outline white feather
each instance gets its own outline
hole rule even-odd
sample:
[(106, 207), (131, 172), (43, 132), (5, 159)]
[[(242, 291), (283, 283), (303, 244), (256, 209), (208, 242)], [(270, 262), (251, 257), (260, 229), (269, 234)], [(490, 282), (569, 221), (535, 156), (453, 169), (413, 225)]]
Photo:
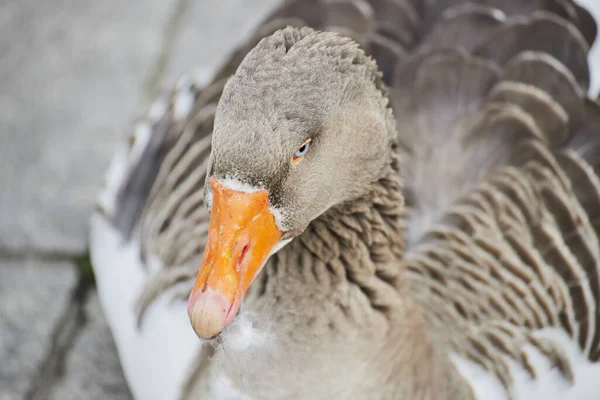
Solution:
[[(548, 328), (534, 333), (534, 337), (553, 340), (565, 353), (572, 367), (575, 380), (573, 386), (563, 377), (559, 370), (551, 365), (548, 359), (532, 346), (528, 345), (525, 351), (532, 366), (537, 372), (537, 378), (533, 380), (521, 365), (513, 361), (507, 361), (514, 380), (511, 390), (512, 398), (516, 400), (541, 399), (546, 400), (598, 400), (598, 383), (600, 379), (600, 363), (592, 363), (584, 355), (577, 344), (562, 330), (554, 328)], [(478, 400), (507, 400), (508, 396), (499, 380), (486, 372), (476, 363), (453, 354), (451, 358), (459, 371), (472, 386)]]
[(117, 196), (132, 166), (136, 165), (142, 155), (144, 150), (148, 143), (153, 128), (146, 122), (140, 122), (136, 124), (132, 138), (132, 143), (131, 148), (125, 144), (121, 144), (118, 148), (109, 168), (106, 173), (104, 179), (105, 188), (100, 195), (98, 205), (109, 215), (113, 215), (115, 211)]
[[(285, 232), (289, 230), (289, 226), (285, 223), (285, 217), (282, 211), (278, 208), (271, 205), (270, 210), (271, 213), (274, 217), (276, 226), (281, 232)], [(280, 248), (276, 248), (275, 252), (280, 250)], [(282, 246), (282, 247), (286, 244), (289, 242), (285, 242)]]
[(137, 241), (124, 244), (120, 236), (102, 215), (97, 214), (92, 217), (91, 230), (91, 255), (96, 277), (99, 296), (116, 342), (124, 372), (133, 395), (137, 399), (152, 400), (179, 399), (183, 384), (189, 375), (192, 363), (198, 357), (200, 342), (189, 325), (185, 303), (181, 301), (171, 302), (168, 295), (162, 296), (150, 306), (146, 313), (140, 331), (137, 327), (135, 305), (141, 290), (149, 278), (139, 258), (139, 247)]
[(186, 78), (182, 78), (178, 84), (176, 93), (174, 97), (173, 112), (173, 116), (176, 121), (182, 120), (186, 118), (191, 110), (193, 106), (195, 99), (195, 93), (192, 89), (192, 85), (190, 81)]
[(219, 178), (218, 180), (221, 185), (226, 188), (236, 191), (251, 194), (249, 193), (254, 193), (264, 189), (251, 185), (233, 177), (226, 177), (224, 178)]
[[(591, 83), (590, 88), (588, 93), (591, 98), (596, 98), (600, 91), (600, 39), (597, 37), (592, 47), (588, 56), (588, 62), (590, 66)], [(600, 1), (596, 0), (575, 0), (575, 2), (586, 8), (592, 15), (597, 24), (600, 22)]]
[(164, 98), (160, 98), (153, 102), (149, 110), (148, 115), (152, 122), (156, 122), (164, 116), (167, 111), (169, 103), (167, 97), (162, 97)]

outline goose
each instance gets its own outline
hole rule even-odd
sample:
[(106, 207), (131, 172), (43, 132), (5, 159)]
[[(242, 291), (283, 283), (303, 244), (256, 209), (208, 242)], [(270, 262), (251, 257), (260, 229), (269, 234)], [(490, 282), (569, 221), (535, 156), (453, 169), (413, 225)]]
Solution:
[(124, 370), (136, 399), (280, 399), (284, 398), (429, 399), (596, 399), (600, 368), (600, 274), (600, 106), (585, 94), (593, 89), (587, 59), (597, 31), (593, 17), (579, 5), (567, 0), (503, 1), (299, 0), (283, 3), (203, 88), (187, 79), (153, 105), (111, 163), (91, 226), (91, 252), (100, 298), (114, 333)]

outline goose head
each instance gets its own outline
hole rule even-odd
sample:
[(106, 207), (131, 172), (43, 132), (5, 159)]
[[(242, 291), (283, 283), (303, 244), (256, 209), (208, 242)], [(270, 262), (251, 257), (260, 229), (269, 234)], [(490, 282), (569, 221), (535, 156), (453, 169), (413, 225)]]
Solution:
[(216, 110), (211, 153), (205, 187), (205, 204), (211, 211), (208, 240), (198, 274), (188, 302), (188, 313), (195, 332), (202, 338), (212, 338), (219, 334), (236, 316), (247, 290), (270, 256), (303, 232), (311, 222), (332, 207), (352, 200), (367, 193), (387, 165), (396, 140), (395, 125), (375, 62), (364, 54), (356, 42), (333, 33), (315, 31), (309, 28), (286, 28), (266, 37), (247, 55), (234, 75), (226, 85)]

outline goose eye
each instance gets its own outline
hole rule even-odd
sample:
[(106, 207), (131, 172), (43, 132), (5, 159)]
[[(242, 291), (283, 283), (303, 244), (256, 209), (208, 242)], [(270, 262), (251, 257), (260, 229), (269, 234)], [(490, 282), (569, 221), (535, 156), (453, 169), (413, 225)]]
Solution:
[(311, 139), (307, 139), (302, 145), (293, 155), (290, 161), (294, 164), (299, 162), (305, 156), (308, 151), (310, 147), (310, 145)]
[(309, 148), (309, 144), (307, 143), (300, 147), (296, 153), (294, 154), (296, 157), (300, 157), (305, 155), (307, 152)]

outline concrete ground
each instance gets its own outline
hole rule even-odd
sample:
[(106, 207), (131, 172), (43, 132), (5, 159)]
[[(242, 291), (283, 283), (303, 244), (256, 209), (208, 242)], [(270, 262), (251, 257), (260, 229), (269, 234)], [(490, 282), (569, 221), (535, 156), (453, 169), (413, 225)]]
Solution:
[(0, 3), (0, 400), (33, 399), (55, 399), (118, 400), (131, 398), (119, 364), (114, 344), (96, 295), (87, 254), (87, 224), (105, 171), (118, 141), (126, 137), (132, 121), (162, 89), (173, 84), (180, 75), (191, 71), (207, 79), (224, 57), (263, 17), (275, 0), (5, 0)]

